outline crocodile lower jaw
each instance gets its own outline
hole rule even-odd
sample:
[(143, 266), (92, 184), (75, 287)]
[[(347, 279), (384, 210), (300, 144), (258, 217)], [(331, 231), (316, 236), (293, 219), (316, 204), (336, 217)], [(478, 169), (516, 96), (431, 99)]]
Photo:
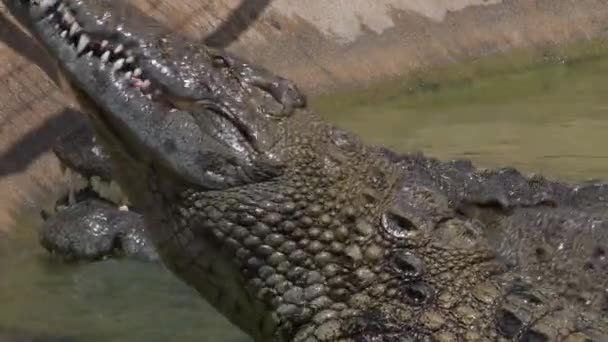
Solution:
[(72, 202), (76, 193), (85, 189), (88, 188), (94, 191), (97, 196), (114, 204), (122, 210), (131, 210), (131, 203), (116, 181), (112, 180), (105, 180), (98, 176), (86, 177), (81, 174), (76, 170), (60, 162), (60, 166), (63, 174), (63, 183), (67, 185), (66, 190), (62, 192), (60, 198), (67, 198)]

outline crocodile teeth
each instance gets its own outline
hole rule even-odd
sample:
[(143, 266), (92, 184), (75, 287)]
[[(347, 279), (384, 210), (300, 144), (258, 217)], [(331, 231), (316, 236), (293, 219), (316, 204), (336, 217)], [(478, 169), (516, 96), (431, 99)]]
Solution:
[(127, 79), (131, 79), (131, 78), (133, 74), (131, 71), (129, 71), (125, 73), (125, 78)]
[(50, 7), (56, 4), (57, 0), (42, 0), (40, 4), (41, 8), (45, 10)]
[(108, 50), (104, 52), (101, 57), (101, 61), (105, 63), (106, 62), (108, 62), (110, 55), (110, 51)]
[(133, 72), (133, 76), (136, 77), (138, 77), (142, 75), (142, 71), (141, 68), (136, 68)]
[(113, 66), (113, 70), (116, 71), (120, 69), (124, 66), (125, 59), (124, 58), (120, 58), (115, 62)]
[(134, 62), (135, 60), (136, 59), (132, 56), (130, 56), (126, 58), (126, 63), (129, 63), (130, 64)]
[(69, 25), (75, 23), (75, 19), (69, 12), (65, 11), (63, 14), (63, 20)]
[(77, 52), (80, 53), (86, 48), (90, 41), (89, 37), (87, 35), (83, 34), (82, 34), (79, 39), (77, 47)]
[(80, 26), (75, 22), (73, 22), (71, 26), (69, 31), (69, 35), (72, 36), (80, 30)]
[(66, 38), (68, 33), (67, 30), (63, 30), (65, 31), (62, 31), (60, 35), (62, 38)]
[(123, 52), (123, 48), (124, 48), (122, 44), (119, 44), (114, 50), (113, 52), (116, 54), (121, 52), (122, 50)]
[(108, 46), (109, 42), (107, 40), (103, 40), (100, 45), (101, 50), (102, 49), (104, 49)]
[(92, 58), (94, 53), (93, 54), (93, 50), (92, 50), (87, 53), (87, 57)]
[(129, 211), (128, 207), (126, 205), (122, 205), (117, 209), (120, 211)]

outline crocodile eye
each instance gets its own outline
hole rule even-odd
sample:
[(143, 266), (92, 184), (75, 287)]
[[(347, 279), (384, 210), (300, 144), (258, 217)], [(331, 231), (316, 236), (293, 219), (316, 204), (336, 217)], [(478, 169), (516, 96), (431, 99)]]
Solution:
[(418, 278), (422, 276), (424, 272), (424, 265), (423, 261), (410, 252), (402, 250), (397, 250), (393, 256), (392, 260), (396, 271), (400, 273), (399, 275), (405, 278)]
[(412, 234), (413, 232), (418, 230), (414, 223), (409, 219), (400, 214), (392, 212), (389, 212), (382, 215), (382, 225), (387, 232), (393, 236), (399, 238), (406, 238)]

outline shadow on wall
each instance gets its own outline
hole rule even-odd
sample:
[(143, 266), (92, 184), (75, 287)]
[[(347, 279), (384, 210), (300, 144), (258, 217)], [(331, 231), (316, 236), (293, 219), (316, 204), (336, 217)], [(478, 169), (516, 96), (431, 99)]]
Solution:
[[(70, 108), (66, 108), (59, 113), (53, 115), (36, 129), (29, 132), (0, 155), (0, 177), (24, 171), (30, 164), (40, 156), (50, 150), (58, 137), (58, 133), (65, 133), (83, 124), (83, 114)], [(240, 4), (217, 29), (210, 33), (204, 40), (204, 44), (217, 48), (225, 48), (238, 39), (259, 17), (273, 0), (243, 0)], [(31, 63), (36, 64), (57, 84), (59, 79), (58, 71), (51, 58), (44, 51), (36, 41), (26, 34), (6, 16), (0, 15), (0, 40), (17, 52)], [(129, 10), (138, 15), (148, 17), (137, 8), (130, 6)], [(0, 113), (0, 118), (6, 117), (7, 113)], [(177, 31), (171, 34), (179, 34)], [(0, 91), (4, 90), (0, 86)]]
[(83, 124), (83, 114), (68, 108), (66, 108), (59, 113), (53, 115), (40, 126), (24, 135), (11, 146), (6, 149), (0, 156), (0, 177), (2, 177), (21, 172), (26, 170), (30, 163), (49, 150), (58, 138), (58, 132), (66, 133)]
[(204, 40), (204, 44), (217, 48), (225, 48), (235, 41), (256, 21), (265, 9), (273, 0), (243, 0), (241, 3), (215, 31), (209, 34)]
[[(54, 82), (58, 82), (58, 71), (53, 62), (48, 55), (37, 42), (25, 33), (13, 22), (5, 16), (0, 15), (0, 41), (1, 41), (14, 50), (30, 62), (39, 66)], [(5, 113), (0, 113), (1, 115)]]

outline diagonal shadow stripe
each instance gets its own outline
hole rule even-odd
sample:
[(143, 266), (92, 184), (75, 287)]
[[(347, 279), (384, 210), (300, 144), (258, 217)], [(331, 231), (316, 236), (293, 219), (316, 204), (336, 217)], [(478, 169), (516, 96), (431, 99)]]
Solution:
[(0, 40), (15, 51), (16, 51), (30, 62), (37, 65), (55, 82), (59, 80), (58, 69), (55, 65), (52, 59), (40, 45), (30, 36), (24, 32), (13, 22), (4, 15), (0, 15)]
[(85, 118), (83, 114), (70, 108), (66, 108), (59, 112), (53, 115), (48, 119), (39, 127), (30, 131), (9, 147), (4, 153), (0, 155), (0, 177), (24, 171), (29, 166), (31, 162), (35, 160), (50, 149), (60, 135), (68, 132), (85, 123)]
[(217, 29), (208, 35), (204, 40), (204, 44), (217, 48), (225, 48), (238, 39), (260, 16), (273, 0), (243, 0), (241, 3)]

